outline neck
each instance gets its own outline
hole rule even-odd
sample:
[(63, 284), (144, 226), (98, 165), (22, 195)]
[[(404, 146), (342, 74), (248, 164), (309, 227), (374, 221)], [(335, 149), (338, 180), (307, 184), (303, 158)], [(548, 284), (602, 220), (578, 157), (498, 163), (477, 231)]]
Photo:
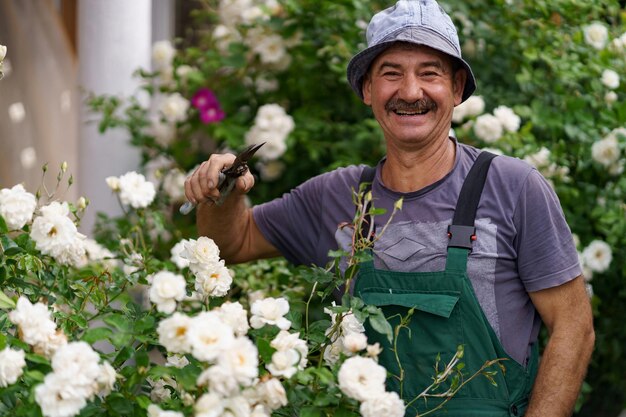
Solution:
[(383, 183), (386, 187), (395, 191), (405, 193), (419, 190), (440, 180), (452, 170), (455, 161), (456, 147), (453, 141), (447, 137), (426, 148), (411, 150), (392, 148), (387, 148), (387, 158), (382, 170)]

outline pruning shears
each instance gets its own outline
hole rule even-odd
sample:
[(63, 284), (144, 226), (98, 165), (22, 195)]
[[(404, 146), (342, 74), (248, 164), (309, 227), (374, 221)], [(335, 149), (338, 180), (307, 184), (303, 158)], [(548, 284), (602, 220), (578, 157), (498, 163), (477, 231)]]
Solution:
[[(265, 143), (264, 141), (263, 143), (250, 145), (237, 155), (235, 160), (231, 166), (222, 170), (219, 174), (217, 187), (220, 193), (220, 198), (214, 201), (215, 205), (219, 206), (223, 203), (234, 187), (237, 179), (248, 171), (248, 167), (247, 163), (253, 156)], [(197, 205), (188, 201), (180, 207), (179, 212), (184, 215), (189, 214)]]

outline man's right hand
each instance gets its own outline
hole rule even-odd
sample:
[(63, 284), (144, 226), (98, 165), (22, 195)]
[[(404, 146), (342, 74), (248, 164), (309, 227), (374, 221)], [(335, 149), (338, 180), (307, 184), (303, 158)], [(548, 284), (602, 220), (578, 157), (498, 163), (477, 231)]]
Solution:
[[(227, 154), (214, 154), (210, 156), (208, 160), (202, 163), (185, 181), (185, 193), (187, 200), (195, 204), (206, 202), (211, 204), (220, 198), (220, 193), (218, 189), (219, 173), (232, 165), (235, 160), (236, 156), (229, 153)], [(247, 193), (254, 185), (254, 176), (247, 170), (242, 176), (236, 179), (235, 186), (231, 194), (237, 194), (241, 195)]]

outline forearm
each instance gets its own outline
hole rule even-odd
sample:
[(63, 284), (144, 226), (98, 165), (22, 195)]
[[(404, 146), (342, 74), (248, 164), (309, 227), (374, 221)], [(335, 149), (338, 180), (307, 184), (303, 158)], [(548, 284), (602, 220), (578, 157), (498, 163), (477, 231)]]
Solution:
[(206, 236), (214, 240), (217, 245), (220, 249), (220, 255), (228, 263), (234, 263), (243, 262), (249, 260), (241, 257), (243, 253), (249, 231), (251, 219), (251, 210), (248, 206), (244, 195), (237, 195), (227, 198), (223, 205), (217, 206), (210, 201), (201, 203), (197, 206), (196, 221), (199, 236)]
[(531, 396), (529, 407), (525, 417), (565, 417), (571, 415), (587, 370), (594, 344), (594, 335), (592, 325), (587, 324), (582, 332), (572, 332), (566, 331), (554, 332), (551, 336), (541, 359), (539, 370)]

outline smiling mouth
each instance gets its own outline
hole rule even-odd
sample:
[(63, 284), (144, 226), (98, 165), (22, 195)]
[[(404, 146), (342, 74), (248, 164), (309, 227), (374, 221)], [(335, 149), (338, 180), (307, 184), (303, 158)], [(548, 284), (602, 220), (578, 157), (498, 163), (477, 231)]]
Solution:
[(423, 115), (429, 112), (429, 109), (425, 109), (423, 110), (416, 111), (400, 110), (393, 110), (393, 111), (396, 115), (403, 116), (414, 116)]

